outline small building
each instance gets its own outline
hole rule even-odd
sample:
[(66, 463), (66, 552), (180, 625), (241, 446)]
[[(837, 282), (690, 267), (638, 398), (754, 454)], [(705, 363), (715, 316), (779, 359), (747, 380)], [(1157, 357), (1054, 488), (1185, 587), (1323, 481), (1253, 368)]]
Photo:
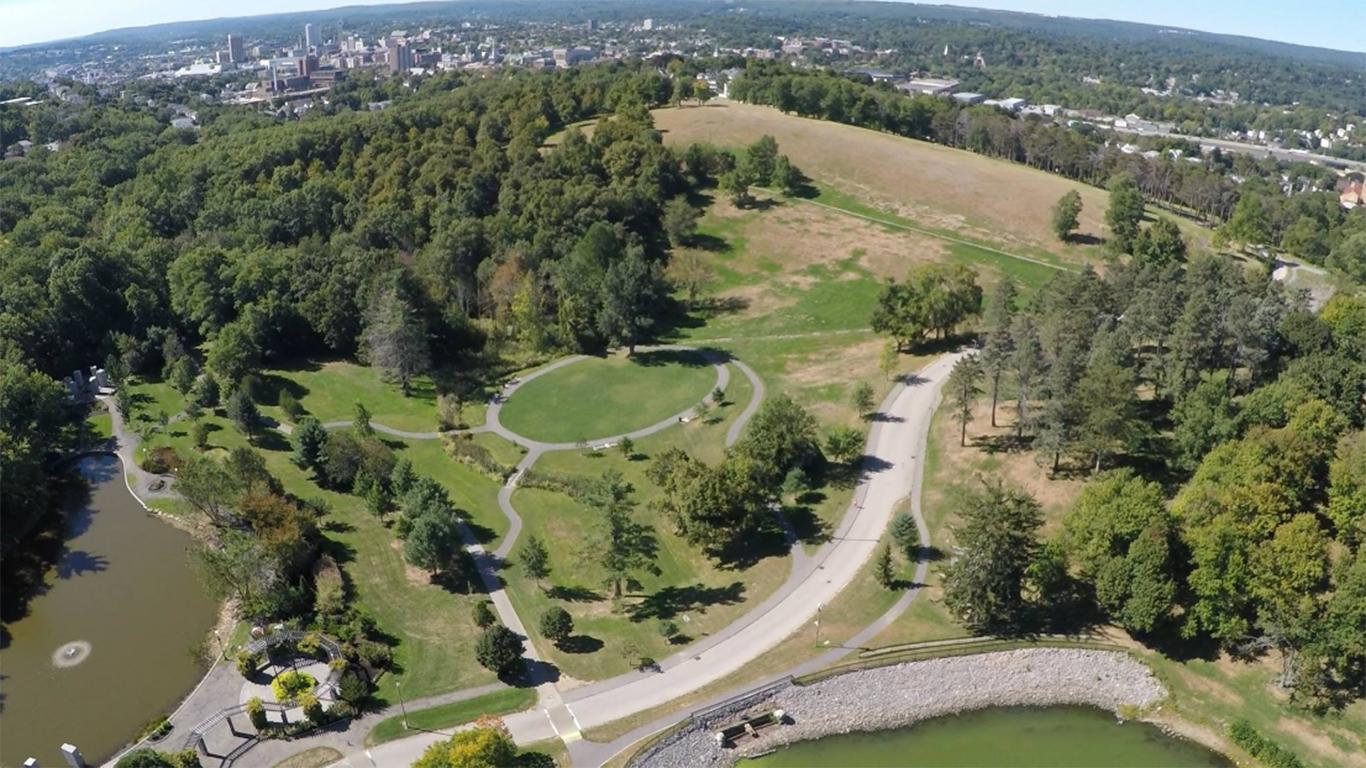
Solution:
[(975, 104), (979, 104), (985, 101), (986, 97), (982, 94), (973, 92), (957, 92), (952, 94), (952, 98), (959, 103), (967, 105)]
[(1347, 182), (1341, 190), (1339, 194), (1339, 202), (1342, 207), (1350, 210), (1358, 206), (1366, 205), (1366, 180), (1360, 179), (1355, 179)]

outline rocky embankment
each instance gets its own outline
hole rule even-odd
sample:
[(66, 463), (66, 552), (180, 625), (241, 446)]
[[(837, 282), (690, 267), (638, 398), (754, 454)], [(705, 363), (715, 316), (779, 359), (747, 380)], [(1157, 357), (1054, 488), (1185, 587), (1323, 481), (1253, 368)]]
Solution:
[[(1146, 708), (1162, 700), (1167, 693), (1146, 666), (1124, 653), (1107, 651), (1039, 648), (912, 662), (847, 673), (807, 685), (792, 685), (711, 712), (639, 754), (631, 765), (666, 768), (732, 764), (739, 758), (765, 752), (782, 745), (837, 734), (898, 728), (926, 719), (978, 709), (1001, 706), (1091, 705), (1114, 711), (1123, 706)], [(786, 724), (765, 729), (758, 739), (743, 739), (733, 749), (719, 746), (714, 732), (743, 716), (777, 709), (785, 711)]]

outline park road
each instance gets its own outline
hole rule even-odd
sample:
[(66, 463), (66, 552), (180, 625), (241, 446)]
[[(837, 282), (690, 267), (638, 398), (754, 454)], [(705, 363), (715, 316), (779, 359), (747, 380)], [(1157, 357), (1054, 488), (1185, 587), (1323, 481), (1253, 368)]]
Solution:
[[(918, 463), (924, 461), (924, 439), (944, 382), (961, 352), (941, 356), (919, 372), (908, 376), (888, 394), (873, 421), (865, 451), (865, 471), (846, 515), (830, 541), (821, 546), (806, 577), (783, 586), (787, 593), (759, 616), (747, 615), (737, 621), (738, 631), (723, 630), (724, 638), (698, 651), (691, 659), (660, 672), (622, 675), (617, 685), (595, 687), (593, 695), (566, 702), (580, 732), (669, 702), (742, 670), (744, 666), (798, 631), (811, 626), (820, 605), (831, 602), (851, 582), (874, 553), (898, 502), (911, 493)], [(426, 734), (374, 747), (367, 755), (375, 766), (410, 765), (428, 745), (443, 737), (435, 734)], [(504, 718), (514, 738), (522, 745), (553, 736), (544, 710), (539, 707)]]

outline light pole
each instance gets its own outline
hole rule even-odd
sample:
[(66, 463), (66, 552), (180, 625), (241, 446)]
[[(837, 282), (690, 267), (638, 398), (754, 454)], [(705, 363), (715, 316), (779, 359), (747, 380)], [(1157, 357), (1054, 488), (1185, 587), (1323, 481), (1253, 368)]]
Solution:
[(396, 691), (400, 700), (400, 707), (402, 715), (402, 721), (405, 730), (410, 730), (406, 716), (406, 709), (401, 691), (401, 681), (396, 682)]
[(823, 608), (823, 603), (818, 603), (815, 624), (816, 645), (820, 645), (821, 640), (820, 639), (821, 611)]

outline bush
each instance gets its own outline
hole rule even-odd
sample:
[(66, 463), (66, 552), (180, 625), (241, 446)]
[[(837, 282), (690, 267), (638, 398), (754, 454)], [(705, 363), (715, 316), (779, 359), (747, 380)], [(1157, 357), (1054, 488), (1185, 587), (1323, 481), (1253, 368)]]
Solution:
[(356, 670), (350, 670), (342, 675), (338, 684), (338, 698), (354, 707), (358, 708), (369, 697), (369, 685)]
[(484, 631), (477, 643), (476, 650), (477, 659), (481, 665), (502, 677), (514, 671), (520, 663), (524, 648), (523, 639), (504, 626), (494, 625)]
[(558, 645), (570, 636), (573, 631), (573, 620), (569, 613), (562, 607), (554, 606), (542, 614), (539, 621), (539, 627), (542, 635)]
[(142, 468), (146, 471), (156, 474), (167, 474), (177, 470), (182, 466), (183, 462), (178, 454), (173, 448), (163, 446), (148, 449), (145, 453), (142, 462)]
[(916, 561), (920, 543), (919, 532), (913, 517), (909, 512), (900, 512), (895, 517), (891, 525), (891, 534), (897, 546), (912, 562)]
[(263, 660), (260, 654), (252, 653), (242, 652), (236, 655), (235, 662), (237, 670), (243, 677), (248, 677), (256, 672)]
[(194, 750), (187, 750), (173, 753), (161, 752), (148, 748), (141, 748), (128, 752), (115, 763), (116, 768), (200, 768), (202, 764), (199, 759), (198, 753)]
[(357, 654), (362, 663), (372, 670), (382, 670), (390, 668), (393, 662), (392, 651), (387, 645), (373, 640), (363, 640), (357, 644)]
[(658, 624), (657, 628), (660, 635), (668, 642), (672, 644), (679, 633), (679, 628), (676, 622), (671, 620), (661, 619)]
[(1297, 756), (1277, 743), (1266, 738), (1247, 720), (1237, 720), (1229, 725), (1228, 732), (1231, 740), (1269, 768), (1303, 768), (1303, 764)]
[(253, 726), (259, 731), (264, 730), (268, 724), (264, 704), (259, 697), (253, 697), (246, 702), (246, 711)]
[(484, 629), (494, 624), (497, 620), (487, 601), (482, 600), (474, 604), (473, 611), (473, 617), (474, 621), (479, 628)]
[(286, 388), (280, 391), (277, 401), (277, 404), (288, 417), (291, 422), (297, 423), (301, 417), (305, 415), (306, 411), (290, 391)]
[(304, 656), (317, 657), (321, 648), (321, 637), (316, 633), (310, 632), (296, 642), (296, 651)]
[(518, 483), (519, 487), (527, 487), (563, 493), (577, 500), (582, 500), (592, 487), (593, 478), (581, 476), (550, 472), (532, 467), (524, 472)]
[(445, 441), (446, 449), (449, 455), (457, 461), (471, 466), (485, 474), (501, 482), (511, 475), (514, 468), (497, 461), (489, 450), (473, 441), (472, 436), (467, 434), (463, 435), (452, 436)]
[(296, 702), (304, 692), (309, 692), (317, 685), (317, 681), (309, 674), (292, 670), (288, 670), (276, 676), (271, 683), (271, 689), (277, 701), (283, 703)]
[(447, 393), (439, 396), (437, 404), (438, 414), (438, 425), (441, 430), (464, 429), (468, 426), (463, 417), (464, 401), (459, 395)]
[(298, 695), (297, 703), (302, 707), (305, 717), (314, 724), (321, 725), (326, 721), (326, 713), (319, 699), (312, 692), (305, 692)]

